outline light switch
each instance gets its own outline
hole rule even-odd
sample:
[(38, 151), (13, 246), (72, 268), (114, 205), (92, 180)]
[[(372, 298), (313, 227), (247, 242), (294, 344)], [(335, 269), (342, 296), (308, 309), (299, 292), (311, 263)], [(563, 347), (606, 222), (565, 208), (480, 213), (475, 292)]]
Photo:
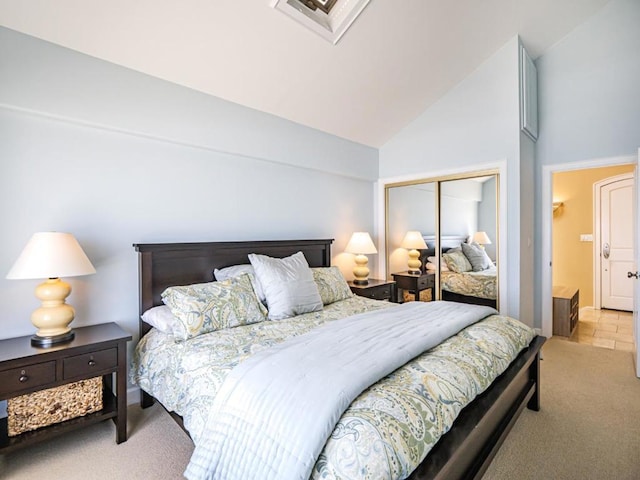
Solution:
[(580, 237), (580, 241), (583, 242), (592, 242), (593, 240), (593, 234), (581, 234)]

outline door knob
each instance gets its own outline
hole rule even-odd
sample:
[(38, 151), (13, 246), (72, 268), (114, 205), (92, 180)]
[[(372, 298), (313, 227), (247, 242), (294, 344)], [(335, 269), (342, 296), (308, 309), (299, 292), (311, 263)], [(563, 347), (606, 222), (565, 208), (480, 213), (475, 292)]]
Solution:
[(610, 255), (610, 245), (607, 243), (606, 242), (603, 246), (602, 253), (605, 259), (608, 259)]
[(627, 275), (628, 278), (632, 278), (632, 277), (637, 279), (640, 278), (640, 276), (639, 272), (628, 272)]

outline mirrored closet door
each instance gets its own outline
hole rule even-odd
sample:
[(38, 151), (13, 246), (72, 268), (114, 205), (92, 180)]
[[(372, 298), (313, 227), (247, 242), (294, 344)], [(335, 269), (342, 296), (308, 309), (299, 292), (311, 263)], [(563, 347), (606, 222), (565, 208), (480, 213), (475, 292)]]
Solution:
[(427, 179), (386, 186), (386, 252), (388, 277), (397, 281), (399, 301), (444, 299), (451, 301), (498, 306), (498, 174), (494, 172), (481, 172), (476, 174), (454, 177)]

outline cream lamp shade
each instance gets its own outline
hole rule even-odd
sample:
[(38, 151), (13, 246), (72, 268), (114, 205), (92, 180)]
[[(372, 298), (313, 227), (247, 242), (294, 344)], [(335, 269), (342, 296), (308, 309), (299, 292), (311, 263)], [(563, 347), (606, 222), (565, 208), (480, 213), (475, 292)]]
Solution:
[(45, 347), (69, 341), (74, 338), (74, 334), (69, 325), (74, 318), (75, 313), (73, 307), (64, 302), (71, 292), (71, 286), (58, 277), (66, 277), (87, 275), (95, 273), (95, 269), (77, 241), (72, 234), (57, 232), (41, 232), (34, 234), (7, 275), (6, 279), (29, 279), (48, 278), (45, 282), (37, 286), (35, 292), (36, 297), (42, 301), (42, 305), (32, 313), (31, 320), (38, 330), (31, 340), (32, 345)]
[(367, 254), (374, 254), (378, 252), (368, 232), (354, 232), (345, 249), (345, 252), (355, 254), (355, 260), (356, 266), (353, 271), (354, 277), (354, 284), (359, 285), (368, 285), (368, 280), (369, 270), (367, 266), (368, 262)]
[(418, 231), (408, 231), (405, 236), (401, 244), (401, 247), (409, 250), (408, 255), (409, 255), (408, 266), (408, 273), (415, 274), (421, 274), (421, 269), (420, 254), (419, 249), (424, 249), (428, 248), (421, 233)]
[(484, 245), (492, 243), (485, 231), (479, 231), (474, 234), (472, 238), (472, 241), (478, 244), (484, 248)]

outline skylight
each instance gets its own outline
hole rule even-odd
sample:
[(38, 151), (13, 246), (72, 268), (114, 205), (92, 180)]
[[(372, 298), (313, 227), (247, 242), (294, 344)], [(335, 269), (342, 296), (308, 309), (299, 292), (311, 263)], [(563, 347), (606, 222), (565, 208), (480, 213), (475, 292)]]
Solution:
[(370, 0), (270, 0), (270, 6), (287, 15), (333, 44), (337, 43), (351, 25), (364, 9)]

